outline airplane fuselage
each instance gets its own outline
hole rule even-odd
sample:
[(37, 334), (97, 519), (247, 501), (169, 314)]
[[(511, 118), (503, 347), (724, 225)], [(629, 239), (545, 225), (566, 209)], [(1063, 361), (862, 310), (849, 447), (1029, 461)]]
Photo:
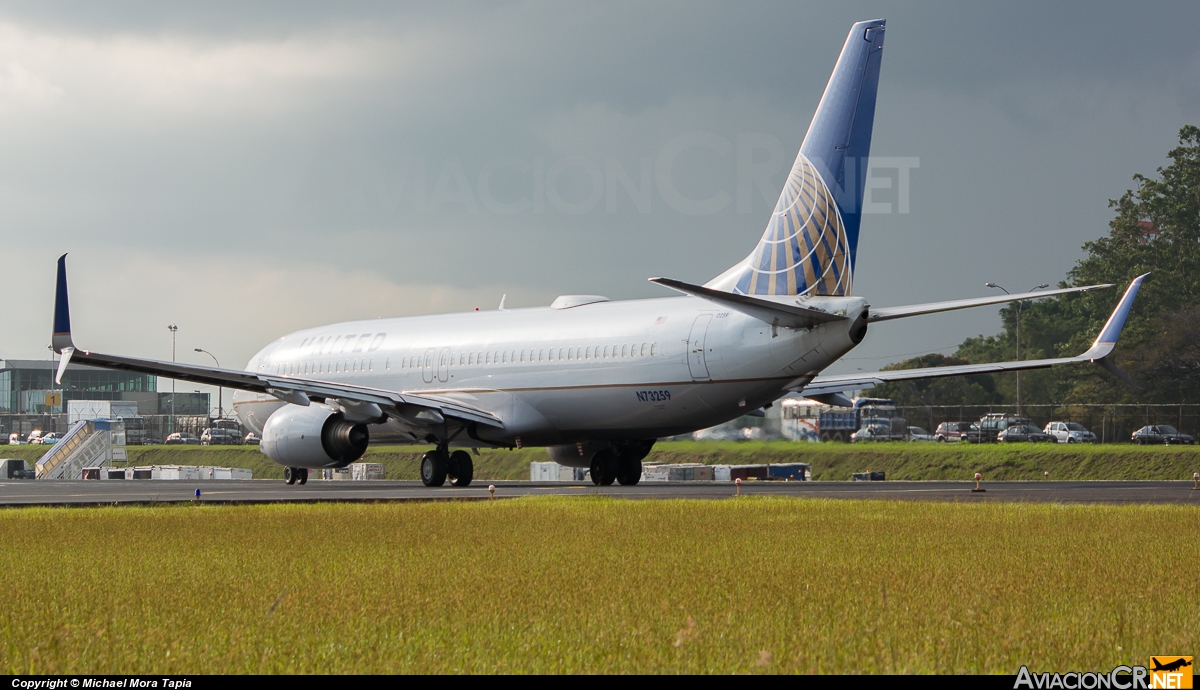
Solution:
[[(343, 383), (440, 397), (491, 412), (504, 422), (504, 429), (481, 428), (455, 439), (455, 446), (549, 446), (595, 440), (653, 439), (692, 431), (733, 419), (779, 398), (802, 377), (814, 375), (855, 346), (849, 332), (856, 316), (867, 308), (860, 297), (812, 297), (803, 305), (851, 317), (809, 329), (783, 329), (700, 298), (676, 297), (625, 301), (598, 301), (565, 308), (544, 307), (353, 321), (297, 331), (266, 345), (248, 364), (247, 371)], [(236, 413), (244, 424), (260, 433), (267, 417), (284, 403), (271, 396), (238, 391), (233, 399)], [(424, 443), (396, 422), (371, 427), (372, 441)]]

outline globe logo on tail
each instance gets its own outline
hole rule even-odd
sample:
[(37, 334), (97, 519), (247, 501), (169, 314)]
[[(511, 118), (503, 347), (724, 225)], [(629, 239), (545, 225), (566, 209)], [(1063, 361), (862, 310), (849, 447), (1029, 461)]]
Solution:
[(797, 158), (763, 236), (753, 253), (748, 257), (733, 289), (736, 293), (758, 295), (800, 295), (807, 294), (841, 296), (850, 294), (852, 277), (848, 239), (839, 210), (833, 196), (813, 164), (802, 153)]

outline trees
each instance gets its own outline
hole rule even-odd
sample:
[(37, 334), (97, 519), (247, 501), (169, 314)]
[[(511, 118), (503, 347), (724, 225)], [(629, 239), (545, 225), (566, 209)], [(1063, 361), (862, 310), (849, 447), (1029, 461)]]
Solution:
[[(1189, 124), (1179, 131), (1179, 145), (1168, 154), (1171, 163), (1157, 170), (1157, 179), (1135, 174), (1136, 188), (1109, 202), (1115, 213), (1108, 235), (1083, 245), (1087, 255), (1071, 269), (1061, 287), (1114, 282), (1120, 291), (1137, 275), (1149, 272), (1113, 358), (1142, 388), (1134, 389), (1092, 366), (1080, 365), (1023, 373), (1023, 399), (1030, 403), (1136, 402), (1200, 402), (1200, 128)], [(1086, 350), (1105, 322), (1120, 293), (1107, 290), (1026, 303), (1022, 309), (1022, 359), (1075, 355)], [(984, 362), (1014, 358), (1016, 309), (1010, 306), (1001, 310), (1004, 332), (994, 336), (981, 336), (963, 341), (954, 356), (955, 361)], [(1014, 399), (1012, 374), (996, 375), (989, 385), (977, 377), (974, 385), (990, 390), (1006, 404)], [(891, 397), (913, 394), (898, 383), (880, 387), (875, 394)], [(892, 368), (914, 368), (922, 358), (900, 362)]]

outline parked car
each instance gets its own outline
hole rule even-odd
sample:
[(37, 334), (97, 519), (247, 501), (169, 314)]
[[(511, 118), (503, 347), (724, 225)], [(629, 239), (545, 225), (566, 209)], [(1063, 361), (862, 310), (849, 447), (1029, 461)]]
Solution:
[(984, 442), (990, 442), (997, 441), (1000, 432), (1011, 426), (1034, 426), (1032, 420), (1009, 413), (989, 413), (982, 416), (976, 427), (980, 430), (979, 441)]
[(27, 435), (26, 439), (26, 443), (31, 444), (40, 444), (40, 438), (42, 434), (42, 430), (33, 430)]
[(253, 432), (249, 432), (245, 437), (244, 442), (246, 444), (251, 444), (256, 445), (261, 442), (261, 438)]
[(210, 428), (201, 433), (200, 442), (201, 445), (240, 445), (242, 442), (241, 434), (234, 430), (219, 428)]
[(1170, 425), (1148, 425), (1132, 433), (1132, 439), (1134, 443), (1139, 445), (1154, 444), (1194, 444), (1194, 437), (1180, 432)]
[(1056, 440), (1052, 435), (1045, 433), (1030, 425), (1011, 425), (997, 433), (997, 442), (1053, 442)]
[(1082, 443), (1087, 442), (1094, 443), (1098, 440), (1096, 436), (1081, 424), (1074, 422), (1050, 422), (1042, 431), (1054, 437), (1057, 442), (1062, 443)]
[(969, 422), (943, 422), (936, 429), (934, 435), (936, 442), (943, 442), (952, 441), (961, 442), (979, 442), (981, 435), (977, 424)]
[(20, 433), (14, 432), (8, 435), (8, 441), (9, 445), (22, 445), (26, 443), (22, 438)]
[(873, 424), (861, 428), (850, 435), (850, 442), (886, 441), (893, 440), (890, 426), (877, 425)]
[(920, 427), (910, 426), (908, 428), (910, 442), (911, 441), (934, 441), (934, 436), (927, 431)]
[(184, 432), (176, 432), (167, 436), (165, 443), (167, 445), (200, 445), (200, 440), (190, 433)]
[(141, 443), (144, 445), (158, 445), (163, 443), (162, 439), (155, 435), (147, 433), (143, 435)]
[(55, 432), (49, 432), (37, 438), (35, 443), (42, 445), (51, 445), (55, 444), (61, 439), (60, 435)]

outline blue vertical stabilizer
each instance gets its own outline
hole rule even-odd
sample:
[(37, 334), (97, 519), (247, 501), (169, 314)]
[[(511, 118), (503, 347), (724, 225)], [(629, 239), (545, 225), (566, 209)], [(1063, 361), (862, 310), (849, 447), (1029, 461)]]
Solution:
[(885, 20), (872, 20), (853, 25), (768, 225), (757, 247), (747, 258), (704, 286), (709, 288), (754, 295), (850, 295), (859, 233), (863, 191), (871, 138), (884, 34)]
[(800, 150), (801, 154), (817, 168), (833, 195), (841, 215), (849, 250), (851, 271), (854, 266), (860, 223), (866, 168), (870, 150), (884, 35), (885, 19), (857, 23), (852, 28)]

